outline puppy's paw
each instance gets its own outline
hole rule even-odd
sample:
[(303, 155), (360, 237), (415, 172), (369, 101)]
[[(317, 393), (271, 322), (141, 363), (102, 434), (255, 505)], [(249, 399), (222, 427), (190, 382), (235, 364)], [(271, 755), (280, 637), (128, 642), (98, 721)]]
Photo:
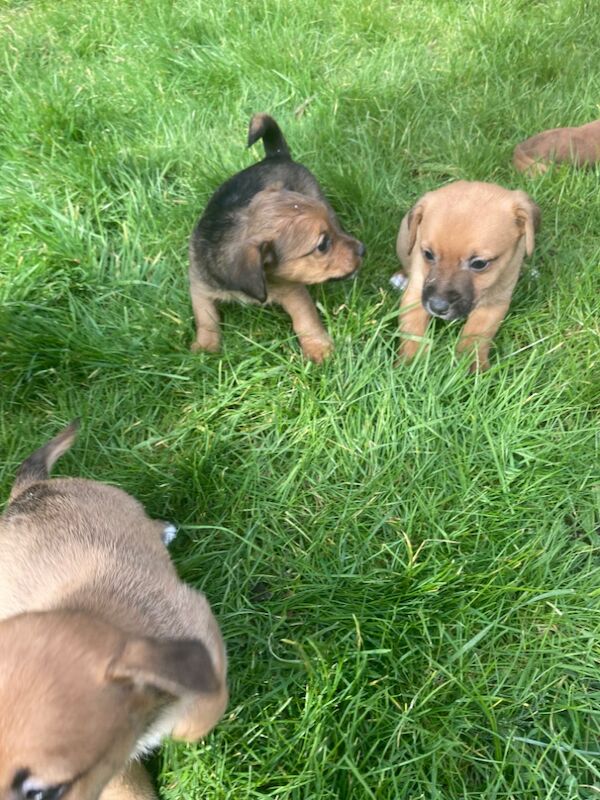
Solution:
[(490, 367), (490, 361), (486, 358), (482, 360), (477, 359), (470, 364), (469, 369), (469, 374), (481, 373), (487, 371)]
[(408, 284), (408, 277), (401, 271), (399, 271), (392, 275), (392, 276), (389, 280), (390, 285), (399, 292), (403, 292)]
[(468, 363), (468, 374), (474, 374), (480, 372), (484, 372), (489, 369), (490, 365), (489, 358), (489, 344), (483, 343), (475, 343), (467, 338), (459, 340), (456, 350), (456, 356), (462, 363), (464, 368)]
[(161, 539), (164, 545), (167, 547), (174, 541), (176, 537), (178, 532), (176, 526), (171, 523), (167, 523), (164, 528), (161, 534)]
[(218, 332), (205, 329), (197, 331), (196, 340), (191, 344), (190, 348), (192, 352), (205, 352), (216, 353), (220, 351), (220, 337)]
[(404, 340), (399, 348), (398, 357), (395, 363), (396, 366), (400, 366), (408, 363), (413, 360), (422, 348), (422, 342), (414, 340)]
[(301, 337), (300, 344), (305, 357), (317, 364), (321, 364), (326, 358), (330, 356), (334, 349), (333, 341), (329, 338), (325, 339), (319, 339), (311, 337)]
[(523, 171), (526, 177), (530, 178), (534, 178), (542, 175), (548, 172), (549, 166), (548, 164), (542, 161), (534, 161), (527, 165)]

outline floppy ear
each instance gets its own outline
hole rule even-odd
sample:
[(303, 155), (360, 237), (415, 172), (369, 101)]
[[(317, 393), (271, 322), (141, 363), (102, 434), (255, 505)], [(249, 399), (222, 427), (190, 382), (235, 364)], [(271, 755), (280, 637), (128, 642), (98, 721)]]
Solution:
[(148, 638), (140, 638), (127, 641), (121, 653), (109, 665), (106, 675), (107, 680), (131, 684), (133, 688), (141, 691), (152, 689), (176, 697), (191, 693), (214, 693), (221, 688), (207, 649), (200, 640), (160, 640)]
[(408, 229), (408, 255), (412, 252), (415, 244), (418, 228), (422, 220), (424, 212), (424, 204), (421, 201), (410, 210), (407, 221)]
[(525, 243), (526, 253), (529, 257), (533, 253), (535, 241), (535, 232), (539, 229), (541, 220), (540, 210), (536, 203), (524, 192), (517, 192), (519, 199), (515, 205), (514, 210), (516, 223), (521, 233), (520, 235), (525, 235)]
[(235, 291), (240, 291), (260, 302), (265, 302), (267, 298), (267, 289), (264, 271), (265, 267), (273, 265), (275, 261), (275, 253), (271, 242), (263, 242), (257, 243), (249, 241), (244, 244), (221, 276), (221, 280), (225, 288)]

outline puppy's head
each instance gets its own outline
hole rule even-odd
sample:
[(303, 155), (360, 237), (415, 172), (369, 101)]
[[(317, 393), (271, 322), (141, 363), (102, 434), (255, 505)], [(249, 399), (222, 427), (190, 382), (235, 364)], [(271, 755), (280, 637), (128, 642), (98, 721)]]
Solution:
[(533, 251), (535, 235), (540, 216), (538, 206), (523, 191), (510, 191), (493, 184), (459, 181), (423, 196), (408, 215), (408, 252), (419, 249), (413, 256), (420, 259), (425, 277), (421, 303), (430, 314), (449, 320), (467, 316), (478, 303), (483, 294), (513, 286), (524, 254), (530, 255)]
[(309, 285), (352, 276), (357, 271), (366, 252), (364, 244), (343, 231), (331, 209), (323, 201), (274, 186), (257, 193), (248, 207), (246, 224), (240, 241), (236, 241), (237, 252), (232, 260), (239, 289), (262, 302), (266, 300), (269, 281), (288, 281)]
[(0, 732), (0, 799), (5, 800), (96, 800), (109, 780), (122, 769), (136, 749), (136, 744), (174, 700), (198, 693), (210, 695), (219, 689), (218, 682), (206, 648), (200, 641), (167, 641), (131, 638), (115, 628), (85, 615), (73, 612), (41, 612), (16, 616), (0, 622), (0, 706), (2, 713)]

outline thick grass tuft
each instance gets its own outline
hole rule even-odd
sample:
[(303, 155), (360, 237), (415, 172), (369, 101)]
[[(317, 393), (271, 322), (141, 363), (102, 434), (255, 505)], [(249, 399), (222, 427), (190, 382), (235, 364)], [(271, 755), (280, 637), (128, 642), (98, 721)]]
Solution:
[[(531, 181), (515, 173), (509, 162), (516, 142), (542, 129), (600, 118), (599, 26), (593, 5), (585, 0), (474, 2), (294, 2), (234, 3), (229, 0), (127, 2), (21, 1), (2, 4), (0, 85), (0, 475), (5, 498), (19, 462), (70, 419), (81, 415), (84, 429), (57, 471), (117, 483), (141, 499), (153, 516), (175, 520), (182, 530), (173, 551), (182, 577), (206, 592), (220, 620), (230, 653), (231, 702), (226, 718), (203, 744), (165, 746), (160, 757), (158, 779), (164, 798), (367, 798), (412, 800), (594, 798), (600, 789), (600, 481), (598, 454), (600, 263), (600, 172), (556, 168)], [(193, 333), (186, 275), (187, 236), (209, 195), (224, 178), (260, 157), (262, 148), (244, 149), (247, 122), (256, 110), (276, 115), (294, 152), (319, 177), (346, 227), (366, 242), (370, 251), (358, 281), (317, 288), (314, 293), (338, 349), (322, 369), (303, 361), (285, 315), (275, 309), (227, 307), (221, 356), (193, 356), (188, 349)], [(421, 193), (456, 178), (491, 180), (530, 192), (542, 209), (543, 225), (494, 348), (490, 372), (470, 378), (452, 356), (458, 325), (432, 327), (432, 350), (408, 368), (394, 368), (398, 298), (387, 282), (396, 265), (394, 240), (401, 217)]]

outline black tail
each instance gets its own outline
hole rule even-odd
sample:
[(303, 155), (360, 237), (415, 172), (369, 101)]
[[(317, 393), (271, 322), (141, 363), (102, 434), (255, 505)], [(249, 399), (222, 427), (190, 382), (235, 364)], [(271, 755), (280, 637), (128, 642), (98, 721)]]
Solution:
[(248, 147), (251, 147), (257, 140), (262, 138), (265, 150), (265, 154), (266, 158), (278, 157), (291, 158), (291, 154), (286, 141), (276, 121), (269, 115), (262, 113), (258, 113), (253, 116), (250, 122), (248, 137)]
[(75, 438), (79, 425), (79, 421), (75, 420), (53, 439), (37, 450), (22, 463), (17, 473), (10, 497), (11, 501), (28, 486), (38, 481), (45, 480), (49, 477), (50, 471), (57, 459), (69, 449)]

